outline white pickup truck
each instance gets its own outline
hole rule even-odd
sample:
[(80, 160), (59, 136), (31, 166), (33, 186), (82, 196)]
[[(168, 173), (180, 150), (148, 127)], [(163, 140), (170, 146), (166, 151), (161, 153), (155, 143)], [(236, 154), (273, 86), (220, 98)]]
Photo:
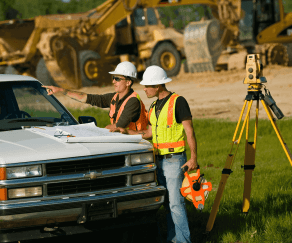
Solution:
[(18, 75), (0, 75), (0, 242), (7, 242), (50, 237), (60, 234), (65, 235), (95, 231), (104, 227), (125, 225), (129, 222), (134, 224), (144, 222), (152, 218), (164, 201), (165, 188), (156, 184), (156, 168), (152, 146), (149, 142), (138, 136), (123, 135), (118, 133), (111, 133), (106, 129), (96, 127), (94, 123), (95, 119), (91, 117), (79, 117), (79, 123), (56, 98), (48, 95), (46, 90), (39, 81), (31, 77)]

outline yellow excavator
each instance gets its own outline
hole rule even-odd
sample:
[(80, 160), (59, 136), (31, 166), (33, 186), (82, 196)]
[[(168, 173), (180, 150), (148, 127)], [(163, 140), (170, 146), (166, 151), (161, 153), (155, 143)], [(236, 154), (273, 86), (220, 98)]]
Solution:
[[(242, 0), (232, 4), (228, 1), (222, 0), (218, 0), (218, 5), (219, 21), (212, 20), (196, 22), (192, 22), (185, 28), (185, 46), (186, 60), (185, 71), (195, 72), (208, 71), (213, 71), (217, 69), (225, 69), (244, 68), (247, 54), (256, 53), (261, 54), (262, 61), (263, 65), (270, 64), (288, 65), (289, 60), (287, 47), (283, 44), (292, 43), (292, 12), (285, 13), (282, 0)], [(248, 40), (240, 37), (248, 30), (250, 35)]]
[[(176, 76), (180, 69), (182, 60), (186, 58), (189, 66), (202, 62), (197, 54), (196, 60), (188, 58), (187, 54), (190, 49), (186, 43), (186, 33), (189, 32), (196, 40), (197, 29), (202, 35), (209, 35), (202, 42), (208, 49), (204, 48), (210, 52), (210, 47), (214, 52), (208, 57), (211, 62), (216, 64), (224, 63), (224, 48), (236, 47), (236, 54), (241, 50), (246, 51), (238, 44), (239, 22), (243, 15), (241, 8), (241, 0), (107, 0), (106, 2), (94, 9), (84, 13), (39, 16), (32, 19), (22, 19), (0, 21), (0, 72), (8, 73), (15, 72), (21, 74), (35, 76), (45, 84), (52, 84), (67, 88), (75, 89), (96, 84), (102, 85), (110, 80), (108, 72), (114, 68), (120, 61), (130, 61), (136, 65), (138, 72), (144, 71), (147, 66), (155, 64), (164, 68), (169, 76)], [(191, 29), (183, 34), (170, 27), (166, 28), (160, 20), (157, 8), (168, 6), (188, 5), (190, 4), (202, 4), (207, 6), (211, 9), (213, 16), (219, 21), (211, 20), (203, 27)], [(192, 49), (195, 45), (189, 45)], [(212, 44), (211, 40), (216, 44)]]

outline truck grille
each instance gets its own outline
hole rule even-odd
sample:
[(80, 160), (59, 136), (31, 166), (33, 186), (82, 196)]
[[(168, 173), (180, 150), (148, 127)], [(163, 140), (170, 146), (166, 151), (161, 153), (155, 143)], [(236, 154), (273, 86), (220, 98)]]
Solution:
[(85, 192), (89, 192), (103, 190), (112, 189), (126, 186), (126, 182), (127, 180), (126, 175), (121, 175), (123, 176), (119, 176), (103, 178), (92, 180), (71, 181), (69, 182), (56, 183), (48, 184), (47, 187), (47, 195), (49, 196), (62, 195), (80, 193)]
[(98, 158), (82, 159), (83, 160), (69, 161), (64, 162), (48, 163), (46, 166), (46, 171), (47, 175), (56, 175), (73, 173), (77, 173), (86, 172), (94, 170), (101, 170), (114, 168), (121, 167), (125, 165), (125, 157), (126, 156), (123, 155), (119, 156), (115, 156)]

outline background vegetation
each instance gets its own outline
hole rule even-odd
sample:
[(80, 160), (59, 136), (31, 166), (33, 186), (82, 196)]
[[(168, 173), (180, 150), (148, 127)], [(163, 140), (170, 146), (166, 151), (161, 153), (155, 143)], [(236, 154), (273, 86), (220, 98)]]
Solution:
[[(31, 18), (40, 15), (50, 14), (67, 13), (71, 13), (84, 12), (94, 8), (105, 2), (107, 0), (69, 0), (65, 1), (59, 0), (0, 0), (0, 21), (3, 20), (18, 18), (22, 19)], [(180, 28), (191, 20), (196, 21), (200, 20), (202, 16), (206, 16), (210, 13), (209, 9), (201, 5), (189, 5), (188, 7), (186, 6), (170, 7), (162, 8), (161, 12), (162, 16), (162, 20), (165, 25), (169, 25), (170, 18), (178, 28)], [(286, 14), (287, 13), (292, 11), (292, 2), (289, 0), (283, 0), (283, 3)]]
[[(71, 13), (84, 12), (92, 9), (102, 4), (106, 0), (70, 0), (69, 2), (65, 2), (61, 0), (2, 0), (0, 3), (0, 20), (15, 19), (15, 18), (26, 19), (41, 15), (52, 14)], [(209, 10), (206, 6), (198, 5), (190, 5), (188, 6), (183, 6), (160, 8), (161, 19), (163, 23), (167, 26), (171, 24), (178, 29), (182, 29), (186, 26), (188, 22), (192, 21), (196, 21), (200, 20), (202, 16), (211, 14)]]
[[(242, 208), (244, 181), (244, 171), (240, 166), (244, 164), (245, 146), (245, 131), (237, 153), (233, 167), (225, 188), (213, 229), (208, 235), (204, 234), (206, 229), (206, 225), (213, 205), (227, 156), (230, 151), (230, 144), (237, 124), (228, 120), (202, 119), (195, 119), (193, 120), (198, 146), (198, 162), (201, 167), (201, 173), (205, 173), (205, 178), (212, 183), (213, 188), (209, 195), (204, 208), (201, 212), (196, 210), (191, 202), (187, 201), (187, 205), (189, 225), (193, 242), (222, 242), (227, 243), (232, 242), (257, 243), (292, 242), (292, 237), (291, 233), (292, 225), (292, 168), (269, 120), (259, 120), (258, 140), (257, 142), (255, 168), (252, 179), (251, 204), (249, 213), (246, 215), (241, 212)], [(72, 114), (77, 118), (81, 115), (95, 116), (100, 127), (104, 127), (109, 123), (108, 112), (95, 108), (89, 108), (85, 110), (79, 110), (69, 109)], [(292, 149), (292, 134), (291, 130), (292, 122), (292, 118), (284, 118), (276, 123), (289, 148)], [(163, 208), (158, 212), (159, 224), (163, 238), (166, 239), (165, 212)], [(250, 142), (253, 138), (254, 120), (250, 121)], [(190, 156), (189, 148), (187, 148), (188, 157)]]

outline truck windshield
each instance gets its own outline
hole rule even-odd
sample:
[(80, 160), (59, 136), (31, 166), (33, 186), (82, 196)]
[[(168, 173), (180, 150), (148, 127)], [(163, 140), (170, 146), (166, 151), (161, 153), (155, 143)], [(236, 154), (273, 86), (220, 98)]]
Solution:
[(71, 115), (59, 102), (55, 97), (47, 95), (46, 89), (41, 87), (41, 83), (34, 81), (16, 81), (12, 82), (0, 82), (0, 124), (2, 125), (1, 130), (4, 124), (7, 129), (18, 129), (22, 126), (45, 125), (49, 123), (66, 123), (69, 125), (73, 125), (77, 124), (76, 120)]

